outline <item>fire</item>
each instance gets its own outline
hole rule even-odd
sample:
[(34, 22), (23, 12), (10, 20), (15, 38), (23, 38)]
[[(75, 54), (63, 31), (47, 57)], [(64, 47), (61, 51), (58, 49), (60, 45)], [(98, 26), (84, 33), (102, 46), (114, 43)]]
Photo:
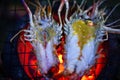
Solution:
[(63, 58), (62, 54), (59, 54), (58, 57), (60, 63), (59, 64), (59, 72), (57, 73), (60, 73), (64, 71), (63, 59), (61, 58)]
[(58, 56), (60, 63), (63, 63), (63, 59), (62, 58), (63, 56), (61, 54)]
[(81, 80), (95, 80), (95, 77), (92, 75), (89, 76), (85, 75), (84, 75)]

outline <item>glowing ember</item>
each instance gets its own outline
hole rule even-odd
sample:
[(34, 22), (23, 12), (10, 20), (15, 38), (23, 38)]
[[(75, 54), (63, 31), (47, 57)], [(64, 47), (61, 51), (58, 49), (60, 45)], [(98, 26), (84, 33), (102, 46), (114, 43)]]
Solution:
[(63, 63), (62, 55), (61, 54), (58, 56), (60, 63)]
[(58, 74), (64, 71), (64, 68), (63, 61), (61, 53), (58, 57), (60, 63), (59, 64), (59, 70)]
[(81, 80), (95, 80), (95, 76), (90, 76), (84, 75)]
[(60, 63), (59, 66), (59, 70), (58, 74), (64, 71), (64, 65)]

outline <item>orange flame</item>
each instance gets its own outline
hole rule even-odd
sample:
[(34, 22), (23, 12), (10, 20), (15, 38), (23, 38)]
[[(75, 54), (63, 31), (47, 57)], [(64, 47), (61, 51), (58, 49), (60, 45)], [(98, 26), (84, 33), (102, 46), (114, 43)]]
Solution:
[(95, 77), (92, 75), (88, 76), (84, 75), (81, 80), (95, 80)]
[(61, 54), (58, 56), (60, 63), (63, 63), (63, 59), (62, 58), (63, 56)]
[(57, 73), (60, 73), (64, 71), (63, 59), (61, 58), (64, 57), (60, 54), (59, 53), (58, 58), (60, 63), (59, 66), (59, 72)]

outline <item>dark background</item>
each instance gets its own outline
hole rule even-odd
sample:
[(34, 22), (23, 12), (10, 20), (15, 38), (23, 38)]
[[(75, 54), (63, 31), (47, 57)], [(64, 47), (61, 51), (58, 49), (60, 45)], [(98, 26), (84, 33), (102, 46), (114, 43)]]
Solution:
[[(5, 55), (4, 50), (6, 50), (10, 49), (5, 47), (6, 43), (7, 40), (8, 42), (10, 38), (8, 38), (10, 35), (10, 33), (14, 33), (13, 34), (17, 32), (17, 31), (19, 31), (17, 30), (23, 28), (20, 26), (24, 25), (24, 23), (28, 21), (25, 10), (24, 9), (20, 1), (21, 0), (8, 0), (10, 1), (4, 0), (0, 0), (0, 56), (2, 52), (3, 55), (4, 53)], [(120, 80), (120, 67), (119, 69), (120, 63), (120, 35), (113, 34), (109, 34), (109, 38), (108, 43), (109, 41), (109, 45), (110, 49), (109, 47), (108, 61), (106, 65), (98, 79), (99, 80)], [(4, 58), (0, 59), (0, 80), (10, 80), (7, 75), (7, 79), (6, 77), (6, 73), (4, 72), (6, 72), (4, 67), (3, 64), (5, 64)], [(118, 3), (120, 2), (120, 0), (106, 0), (106, 2), (101, 6), (103, 7), (107, 6), (107, 12), (106, 10), (107, 14), (108, 14), (111, 9)], [(116, 19), (120, 19), (120, 5), (114, 12), (109, 19), (106, 24), (116, 20)], [(93, 0), (88, 0), (86, 7), (89, 7), (93, 2)], [(46, 0), (41, 0), (42, 5), (47, 3)], [(118, 24), (114, 24), (116, 25), (120, 25), (120, 22), (116, 23)], [(81, 0), (77, 0), (77, 1), (79, 4)], [(117, 28), (119, 28), (118, 26)], [(52, 0), (51, 1), (52, 3)], [(7, 61), (6, 62), (7, 64)]]

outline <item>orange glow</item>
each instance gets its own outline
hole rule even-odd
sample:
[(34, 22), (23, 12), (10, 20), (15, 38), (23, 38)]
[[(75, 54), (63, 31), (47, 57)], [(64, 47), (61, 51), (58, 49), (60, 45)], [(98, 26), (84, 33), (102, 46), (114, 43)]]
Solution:
[(64, 71), (63, 59), (61, 58), (64, 57), (60, 54), (59, 53), (58, 58), (60, 63), (59, 66), (59, 72), (57, 73), (60, 73)]
[(87, 79), (91, 80), (95, 80), (95, 76), (93, 75), (87, 77), (89, 78)]
[(87, 80), (88, 78), (88, 76), (83, 76), (81, 80)]
[(95, 79), (94, 75), (89, 76), (85, 75), (84, 75), (81, 80), (95, 80)]
[(60, 63), (59, 66), (59, 72), (57, 73), (60, 73), (64, 71), (64, 65)]
[(60, 63), (63, 63), (62, 55), (61, 54), (58, 56)]

